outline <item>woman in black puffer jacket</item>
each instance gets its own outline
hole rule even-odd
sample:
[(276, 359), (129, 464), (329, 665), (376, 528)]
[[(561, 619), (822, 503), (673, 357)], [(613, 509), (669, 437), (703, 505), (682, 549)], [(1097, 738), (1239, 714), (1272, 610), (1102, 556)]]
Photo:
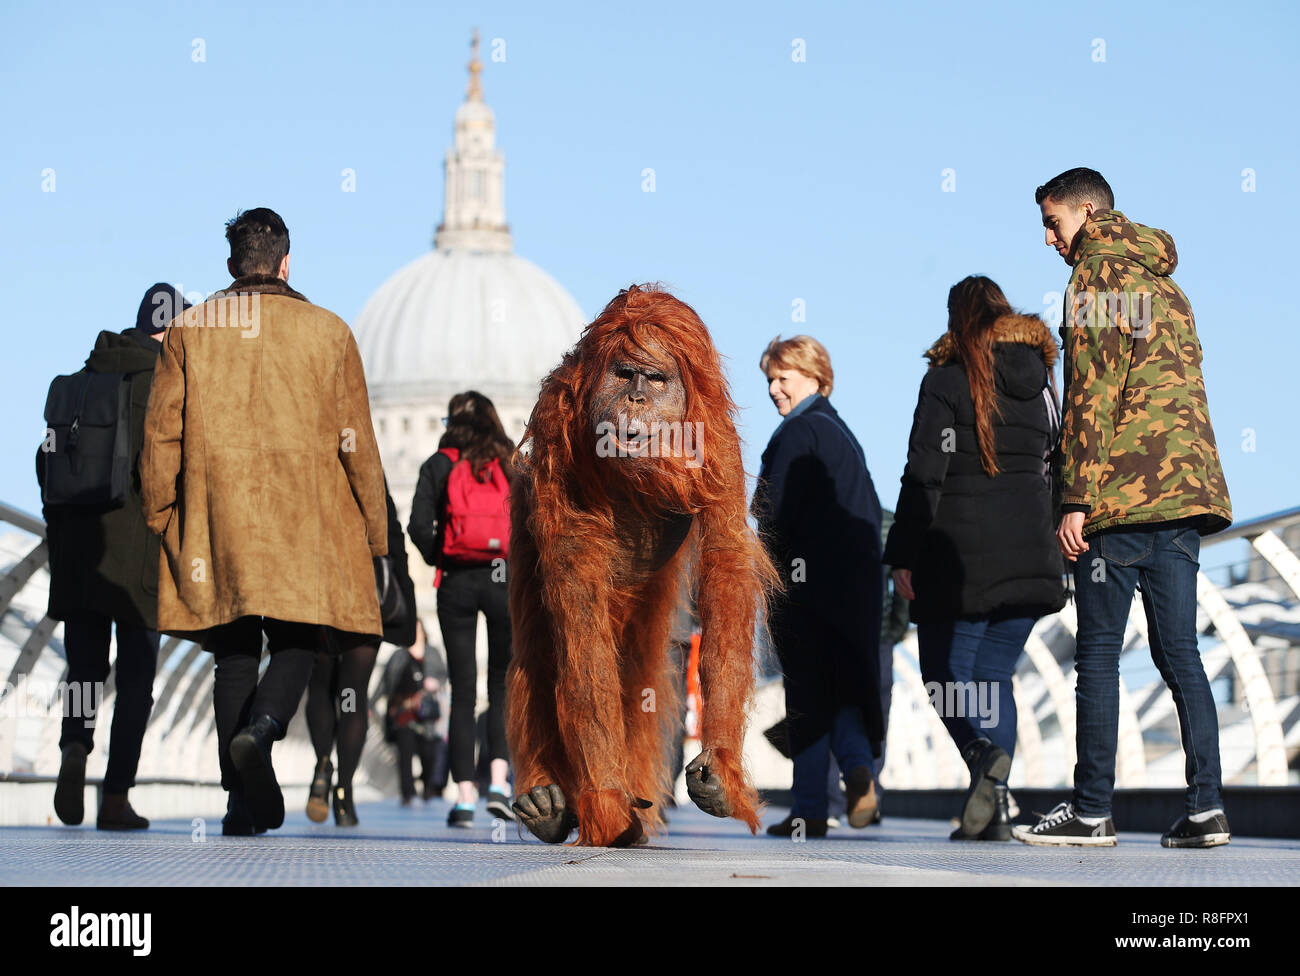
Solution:
[(1010, 839), (1005, 786), (1016, 738), (1016, 709), (1010, 680), (1035, 620), (1064, 606), (1064, 567), (1054, 534), (1052, 481), (1048, 461), (1059, 433), (1059, 407), (1051, 372), (1057, 350), (1042, 319), (1014, 313), (998, 285), (986, 277), (973, 275), (949, 291), (949, 330), (925, 353), (931, 365), (922, 382), (896, 514), (884, 555), (900, 593), (911, 601), (911, 619), (917, 623), (922, 674), (930, 699), (971, 771), (971, 784), (954, 839)]

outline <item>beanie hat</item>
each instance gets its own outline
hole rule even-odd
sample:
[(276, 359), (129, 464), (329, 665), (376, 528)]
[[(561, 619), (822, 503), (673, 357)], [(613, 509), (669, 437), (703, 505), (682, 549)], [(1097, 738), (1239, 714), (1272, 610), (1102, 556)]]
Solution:
[(145, 334), (154, 335), (163, 332), (169, 323), (192, 305), (185, 301), (180, 291), (170, 284), (160, 282), (151, 286), (145, 294), (137, 314), (136, 328)]

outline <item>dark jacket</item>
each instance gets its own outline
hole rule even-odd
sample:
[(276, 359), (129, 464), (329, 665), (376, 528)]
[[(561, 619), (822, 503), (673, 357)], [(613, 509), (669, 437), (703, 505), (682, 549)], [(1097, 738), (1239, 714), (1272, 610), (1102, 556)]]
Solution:
[(982, 467), (976, 439), (974, 407), (965, 370), (958, 360), (951, 334), (945, 334), (927, 354), (933, 363), (922, 382), (910, 437), (908, 460), (883, 561), (891, 567), (911, 570), (916, 598), (911, 605), (912, 621), (1005, 614), (1041, 616), (1064, 606), (1063, 561), (1054, 534), (1051, 486), (1044, 461), (1054, 440), (1055, 424), (1049, 412), (1048, 396), (1055, 402), (1048, 375), (1057, 350), (1044, 323), (1035, 316), (1009, 315), (995, 322), (994, 366), (999, 414), (993, 418), (999, 475), (990, 478)]
[[(884, 735), (879, 696), (882, 583), (881, 546), (881, 508), (860, 444), (825, 397), (814, 393), (782, 421), (764, 452), (752, 509), (758, 520), (760, 534), (788, 589), (773, 607), (773, 641), (787, 677), (787, 709), (800, 708), (815, 728), (827, 718), (823, 710), (834, 705), (854, 704), (862, 706), (869, 737), (878, 742)], [(801, 689), (811, 689), (811, 696), (796, 703), (789, 698), (792, 677)], [(792, 725), (795, 752), (801, 750), (800, 736)], [(825, 642), (813, 635), (831, 631), (836, 637)]]
[(385, 482), (385, 492), (388, 522), (388, 557), (377, 557), (391, 559), (395, 576), (405, 601), (408, 612), (403, 620), (383, 627), (383, 640), (405, 649), (415, 643), (417, 613), (416, 608), (415, 587), (410, 575), (405, 540), (396, 508)]
[[(422, 691), (425, 676), (436, 678), (445, 688), (447, 677), (446, 663), (434, 647), (426, 644), (424, 660), (420, 661), (414, 659), (406, 646), (399, 647), (387, 661), (382, 679), (382, 693), (386, 699), (385, 714), (385, 734), (387, 741), (394, 741), (397, 728), (410, 726), (419, 736), (433, 739), (437, 734), (437, 715), (429, 714), (421, 717), (418, 710), (408, 706), (409, 698)], [(429, 693), (436, 703), (439, 695)]]
[(431, 566), (440, 566), (446, 499), (446, 486), (453, 463), (449, 457), (439, 451), (430, 456), (420, 468), (407, 531), (410, 538), (426, 563)]
[[(107, 510), (62, 506), (45, 509), (50, 559), (49, 617), (64, 621), (69, 615), (89, 611), (152, 630), (157, 629), (157, 603), (160, 541), (146, 526), (141, 507), (140, 482), (137, 463), (143, 442), (145, 416), (161, 343), (135, 327), (119, 333), (101, 331), (85, 368), (98, 373), (121, 372), (130, 374), (130, 451), (132, 474), (129, 499), (121, 506)], [(38, 457), (37, 478), (43, 481), (43, 468)]]

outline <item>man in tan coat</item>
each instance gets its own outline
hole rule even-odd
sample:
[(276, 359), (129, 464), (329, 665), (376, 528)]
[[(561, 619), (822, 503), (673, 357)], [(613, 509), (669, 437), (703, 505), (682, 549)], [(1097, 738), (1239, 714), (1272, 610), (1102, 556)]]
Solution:
[[(323, 634), (335, 645), (379, 640), (382, 632), (372, 559), (388, 550), (383, 474), (371, 423), (364, 373), (354, 337), (345, 322), (288, 287), (289, 235), (280, 216), (260, 207), (240, 214), (227, 225), (233, 285), (173, 320), (167, 330), (149, 402), (140, 466), (144, 515), (150, 530), (162, 536), (158, 601), (159, 631), (200, 641), (215, 658), (214, 703), (223, 786), (230, 794), (223, 833), (251, 834), (282, 825), (283, 799), (270, 762), (271, 743), (282, 737), (306, 687)], [(271, 657), (264, 675), (257, 679), (264, 631)]]

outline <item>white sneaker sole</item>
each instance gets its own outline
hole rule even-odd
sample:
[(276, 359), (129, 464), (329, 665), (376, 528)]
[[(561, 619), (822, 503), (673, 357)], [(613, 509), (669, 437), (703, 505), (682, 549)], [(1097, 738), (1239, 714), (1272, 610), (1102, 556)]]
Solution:
[(1071, 846), (1110, 847), (1117, 846), (1117, 836), (1093, 837), (1068, 837), (1057, 835), (1044, 835), (1034, 834), (1029, 828), (1017, 827), (1011, 832), (1014, 838), (1030, 845), (1039, 846)]
[(488, 812), (498, 819), (509, 822), (515, 822), (516, 818), (509, 804), (505, 802), (492, 801), (488, 801), (486, 808)]
[(1163, 847), (1170, 848), (1185, 849), (1206, 848), (1225, 845), (1230, 843), (1230, 833), (1219, 832), (1195, 838), (1174, 839), (1162, 837), (1161, 843)]

